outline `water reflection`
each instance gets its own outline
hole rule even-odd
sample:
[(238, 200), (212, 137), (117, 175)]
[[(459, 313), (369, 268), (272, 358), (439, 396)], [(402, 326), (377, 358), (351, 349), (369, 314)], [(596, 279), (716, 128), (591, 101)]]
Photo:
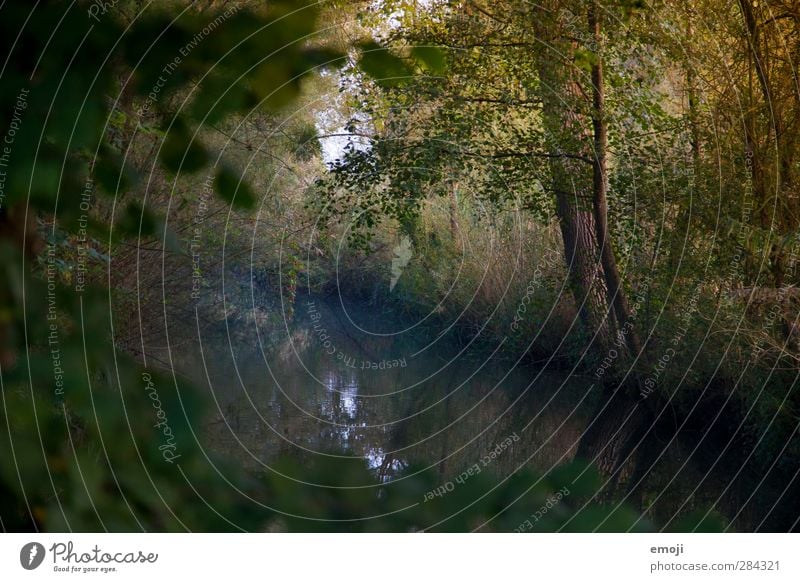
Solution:
[[(341, 308), (337, 300), (310, 299), (313, 307), (297, 308), (294, 322), (268, 341), (258, 330), (238, 334), (236, 339), (203, 337), (202, 352), (173, 354), (178, 369), (209, 390), (217, 408), (205, 431), (205, 445), (255, 472), (274, 470), (277, 458), (292, 457), (302, 467), (316, 460), (333, 457), (343, 469), (354, 455), (383, 482), (401, 479), (403, 470), (412, 465), (435, 469), (442, 481), (450, 480), (478, 462), (489, 459), (481, 468), (501, 480), (525, 467), (541, 475), (573, 459), (595, 407), (595, 387), (589, 379), (517, 366), (510, 350), (502, 345), (494, 352), (453, 343), (419, 326), (408, 333), (392, 333), (409, 325), (376, 313), (374, 306)], [(772, 505), (752, 503), (754, 487), (746, 474), (731, 475), (740, 465), (733, 459), (724, 458), (710, 469), (697, 454), (697, 431), (685, 431), (674, 438), (672, 432), (656, 427), (650, 441), (652, 464), (646, 467), (646, 479), (633, 498), (621, 489), (613, 494), (643, 510), (656, 523), (668, 523), (677, 515), (713, 507), (734, 519), (733, 529), (748, 531), (770, 515)], [(781, 484), (770, 496), (778, 499), (785, 489)], [(372, 483), (351, 483), (355, 487), (374, 487)], [(289, 476), (302, 481), (302, 474)]]
[(237, 345), (227, 358), (219, 357), (223, 350), (213, 349), (214, 358), (206, 358), (209, 384), (219, 405), (219, 412), (209, 431), (209, 440), (217, 450), (234, 456), (250, 468), (265, 468), (280, 455), (304, 456), (352, 454), (364, 459), (382, 480), (390, 479), (410, 463), (436, 467), (442, 475), (452, 475), (481, 458), (512, 434), (519, 440), (494, 461), (492, 471), (506, 474), (526, 465), (545, 471), (572, 458), (585, 421), (586, 390), (583, 382), (553, 374), (510, 369), (511, 365), (487, 361), (441, 341), (432, 348), (418, 353), (419, 346), (404, 335), (355, 336), (341, 325), (342, 312), (319, 300), (313, 318), (299, 317), (282, 342), (267, 348)]

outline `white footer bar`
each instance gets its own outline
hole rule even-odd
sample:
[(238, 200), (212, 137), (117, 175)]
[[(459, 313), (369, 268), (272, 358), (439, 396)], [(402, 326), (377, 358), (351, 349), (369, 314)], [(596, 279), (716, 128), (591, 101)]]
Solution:
[(243, 581), (253, 579), (288, 581), (295, 580), (410, 582), (436, 580), (572, 580), (584, 575), (589, 580), (637, 581), (650, 580), (800, 580), (800, 536), (779, 534), (340, 534), (1, 534), (0, 539), (0, 580), (188, 580), (185, 576), (198, 576), (200, 580)]

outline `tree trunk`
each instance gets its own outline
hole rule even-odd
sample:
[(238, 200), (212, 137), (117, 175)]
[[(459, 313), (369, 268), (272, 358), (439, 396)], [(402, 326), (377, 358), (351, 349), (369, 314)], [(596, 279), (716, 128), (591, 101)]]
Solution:
[(701, 164), (703, 147), (701, 139), (699, 111), (698, 106), (699, 102), (696, 71), (694, 62), (693, 49), (695, 40), (693, 22), (698, 17), (690, 6), (684, 6), (684, 16), (686, 20), (686, 46), (680, 46), (681, 53), (674, 58), (681, 60), (685, 69), (686, 95), (690, 133), (692, 162), (691, 166), (692, 172), (689, 187), (689, 201), (681, 201), (674, 229), (675, 235), (671, 243), (669, 258), (669, 272), (677, 273), (680, 265), (680, 260), (691, 231), (691, 218), (693, 206), (693, 198), (699, 190), (698, 185), (701, 175)]
[[(607, 209), (607, 126), (605, 116), (604, 72), (600, 53), (601, 23), (596, 3), (576, 2), (572, 4), (578, 22), (588, 23), (587, 44), (593, 44), (595, 57), (591, 66), (591, 90), (588, 94), (580, 85), (581, 73), (573, 62), (577, 46), (576, 33), (563, 23), (563, 3), (551, 3), (546, 6), (537, 34), (547, 48), (540, 57), (538, 67), (542, 94), (543, 120), (549, 144), (553, 184), (572, 286), (588, 331), (596, 337), (594, 346), (600, 356), (605, 358), (613, 344), (615, 333), (626, 327), (627, 352), (637, 354), (641, 348), (632, 327), (632, 314), (624, 290), (609, 234)], [(627, 381), (625, 385), (605, 385), (595, 413), (580, 442), (577, 454), (595, 464), (602, 474), (613, 477), (615, 482), (635, 465), (637, 444), (646, 433), (648, 417), (639, 399), (629, 393)], [(624, 356), (615, 361), (616, 370), (630, 361)]]
[[(796, 203), (793, 191), (794, 148), (788, 137), (785, 126), (784, 102), (778, 90), (774, 90), (774, 77), (770, 73), (770, 56), (768, 44), (762, 45), (761, 27), (755, 9), (756, 4), (750, 0), (739, 0), (738, 4), (745, 24), (749, 57), (748, 62), (751, 78), (754, 71), (761, 93), (763, 115), (767, 122), (762, 134), (764, 146), (760, 156), (756, 152), (754, 146), (757, 142), (754, 115), (750, 119), (745, 135), (746, 145), (752, 152), (752, 168), (754, 188), (760, 195), (758, 200), (762, 229), (770, 232), (772, 241), (769, 251), (769, 258), (774, 287), (778, 289), (784, 287), (787, 264), (784, 236), (795, 231), (798, 225)], [(784, 312), (781, 319), (785, 340), (792, 336), (794, 325), (791, 317)], [(769, 211), (771, 197), (769, 184), (774, 184), (775, 192), (774, 214)], [(773, 172), (767, 173), (770, 157), (776, 156)], [(753, 106), (755, 101), (751, 86), (749, 98)], [(757, 110), (751, 105), (752, 112)]]
[(626, 331), (625, 337), (629, 355), (636, 356), (641, 350), (641, 345), (635, 328), (632, 321), (632, 314), (617, 264), (609, 234), (607, 196), (608, 186), (607, 163), (607, 149), (608, 135), (606, 119), (604, 75), (602, 52), (602, 16), (596, 2), (592, 2), (588, 10), (588, 22), (596, 53), (591, 73), (592, 80), (593, 112), (592, 118), (594, 134), (593, 202), (596, 236), (600, 248), (602, 268), (607, 288), (619, 328)]
[(597, 240), (596, 212), (593, 207), (593, 172), (591, 122), (584, 91), (580, 85), (579, 72), (572, 62), (576, 47), (574, 39), (566, 42), (561, 13), (555, 3), (551, 1), (537, 20), (536, 36), (543, 41), (543, 50), (538, 56), (537, 66), (541, 87), (543, 123), (549, 151), (550, 169), (570, 282), (584, 327), (597, 354), (604, 354), (613, 343), (615, 330), (614, 321), (609, 312), (607, 279), (604, 275)]

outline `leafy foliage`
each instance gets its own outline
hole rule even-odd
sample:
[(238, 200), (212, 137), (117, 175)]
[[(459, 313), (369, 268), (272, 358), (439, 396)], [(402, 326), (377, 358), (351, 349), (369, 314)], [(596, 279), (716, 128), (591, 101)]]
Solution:
[[(124, 161), (126, 136), (133, 128), (158, 136), (161, 163), (173, 173), (198, 172), (213, 163), (219, 197), (238, 207), (253, 207), (257, 196), (233, 169), (214, 159), (194, 127), (260, 105), (271, 112), (295, 100), (302, 80), (317, 67), (333, 64), (342, 55), (305, 41), (315, 30), (319, 6), (300, 2), (270, 3), (269, 10), (250, 10), (235, 3), (224, 11), (195, 10), (190, 3), (140, 12), (127, 23), (126, 10), (138, 10), (137, 2), (120, 2), (100, 13), (94, 4), (50, 1), (34, 5), (11, 3), (1, 8), (0, 29), (5, 64), (0, 102), (7, 147), (0, 217), (4, 275), (0, 279), (3, 316), (0, 322), (0, 345), (4, 430), (0, 442), (0, 487), (2, 528), (94, 531), (259, 529), (267, 516), (248, 502), (264, 486), (235, 468), (223, 472), (218, 460), (211, 462), (194, 434), (205, 413), (205, 400), (181, 379), (159, 374), (114, 349), (114, 315), (107, 292), (83, 283), (73, 266), (109, 262), (108, 256), (97, 251), (127, 237), (146, 238), (164, 227), (140, 197), (137, 173)], [(100, 192), (127, 201), (112, 220), (103, 220)], [(24, 216), (42, 218), (38, 225)]]

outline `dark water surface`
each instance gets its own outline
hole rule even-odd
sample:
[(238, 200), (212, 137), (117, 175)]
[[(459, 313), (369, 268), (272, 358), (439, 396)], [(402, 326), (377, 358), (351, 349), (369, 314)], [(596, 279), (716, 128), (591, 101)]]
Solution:
[[(448, 340), (441, 325), (402, 321), (366, 304), (342, 305), (338, 298), (302, 297), (296, 301), (292, 323), (266, 337), (262, 331), (204, 341), (201, 360), (184, 353), (177, 366), (210, 391), (217, 409), (205, 432), (209, 448), (254, 471), (268, 471), (278, 458), (289, 457), (302, 461), (324, 457), (354, 456), (363, 459), (383, 483), (398, 477), (408, 465), (430, 467), (445, 481), (481, 460), (498, 481), (523, 468), (543, 474), (572, 460), (591, 416), (599, 390), (588, 378), (518, 365), (501, 344), (494, 351), (483, 345), (480, 350)], [(747, 501), (753, 491), (728, 483), (724, 474), (702, 469), (689, 459), (691, 449), (679, 439), (668, 438), (648, 474), (645, 490), (634, 502), (622, 490), (616, 497), (630, 501), (659, 528), (692, 511), (711, 507), (735, 519), (735, 529), (753, 529), (767, 511)]]
[(498, 473), (510, 472), (525, 464), (544, 471), (571, 459), (586, 422), (586, 381), (500, 362), (490, 353), (475, 357), (469, 347), (457, 347), (417, 330), (385, 331), (392, 325), (364, 311), (346, 310), (332, 301), (315, 298), (312, 303), (299, 301), (294, 325), (283, 333), (282, 342), (260, 350), (257, 336), (250, 345), (234, 346), (234, 353), (215, 350), (213, 359), (207, 359), (208, 378), (221, 412), (212, 432), (215, 447), (236, 455), (250, 467), (266, 466), (279, 455), (335, 454), (333, 450), (362, 457), (386, 480), (410, 463), (435, 467), (443, 476), (473, 463), (509, 436), (515, 444), (493, 459)]

